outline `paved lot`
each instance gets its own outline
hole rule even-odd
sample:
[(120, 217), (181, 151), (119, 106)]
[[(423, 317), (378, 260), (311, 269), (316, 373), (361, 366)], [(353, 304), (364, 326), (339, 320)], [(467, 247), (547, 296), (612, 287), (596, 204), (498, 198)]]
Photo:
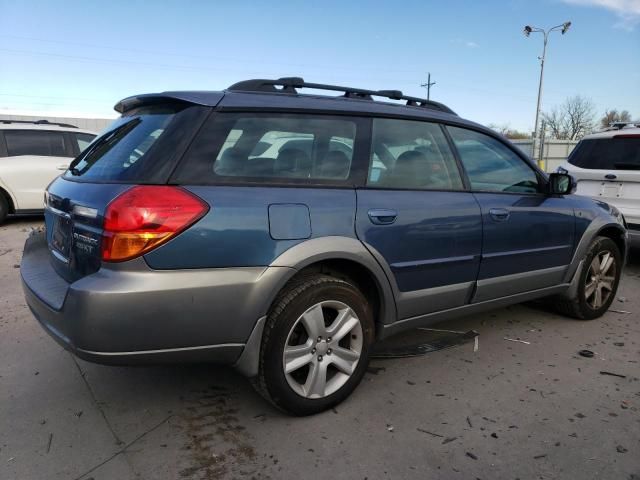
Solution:
[[(469, 344), (411, 359), (376, 360), (355, 394), (335, 410), (309, 418), (288, 418), (267, 405), (240, 376), (229, 370), (203, 365), (194, 366), (119, 368), (94, 365), (72, 358), (41, 330), (24, 304), (18, 270), (23, 242), (30, 228), (41, 225), (39, 219), (14, 219), (0, 229), (0, 479), (170, 479), (284, 478), (386, 479), (419, 478), (440, 479), (640, 479), (640, 253), (624, 273), (621, 290), (612, 308), (633, 313), (608, 313), (601, 321), (581, 322), (560, 317), (539, 307), (521, 305), (447, 323), (444, 328), (480, 331), (478, 352)], [(586, 347), (598, 353), (592, 360), (579, 357), (575, 352)], [(529, 344), (504, 341), (504, 337), (525, 339)], [(627, 378), (601, 375), (600, 371), (619, 373)]]

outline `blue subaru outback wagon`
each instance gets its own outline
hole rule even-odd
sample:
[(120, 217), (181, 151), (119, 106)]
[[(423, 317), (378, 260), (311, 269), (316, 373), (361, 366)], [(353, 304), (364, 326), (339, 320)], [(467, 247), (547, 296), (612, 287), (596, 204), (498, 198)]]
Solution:
[[(61, 344), (81, 358), (105, 364), (188, 361), (216, 362), (234, 366), (251, 380), (264, 397), (283, 410), (300, 416), (325, 410), (347, 397), (362, 379), (373, 343), (400, 331), (535, 298), (548, 297), (563, 313), (585, 320), (601, 316), (613, 301), (626, 257), (627, 234), (623, 218), (614, 207), (572, 194), (575, 184), (567, 174), (544, 174), (510, 143), (489, 129), (461, 118), (443, 104), (407, 96), (395, 90), (374, 91), (309, 83), (300, 78), (242, 81), (221, 92), (169, 92), (129, 97), (114, 107), (122, 114), (46, 191), (46, 230), (27, 239), (21, 269), (26, 301), (43, 328)], [(298, 93), (304, 88), (337, 92), (337, 96)]]

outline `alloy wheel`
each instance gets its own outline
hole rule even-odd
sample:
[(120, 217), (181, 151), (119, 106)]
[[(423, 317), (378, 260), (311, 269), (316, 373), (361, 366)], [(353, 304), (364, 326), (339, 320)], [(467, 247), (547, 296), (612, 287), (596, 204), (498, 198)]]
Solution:
[(588, 306), (594, 310), (600, 309), (609, 299), (613, 292), (616, 275), (616, 263), (615, 258), (610, 251), (605, 250), (595, 255), (589, 267), (585, 283), (585, 300)]
[(290, 387), (299, 395), (306, 398), (323, 398), (339, 390), (349, 379), (355, 371), (362, 353), (363, 343), (363, 332), (361, 323), (356, 314), (349, 306), (339, 301), (330, 300), (319, 302), (308, 309), (294, 322), (285, 344), (282, 363), (286, 379)]

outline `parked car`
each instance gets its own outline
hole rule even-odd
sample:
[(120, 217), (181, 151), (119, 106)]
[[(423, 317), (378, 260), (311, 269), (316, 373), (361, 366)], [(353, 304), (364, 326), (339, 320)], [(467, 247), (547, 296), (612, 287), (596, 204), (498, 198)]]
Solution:
[(92, 132), (78, 129), (72, 125), (49, 122), (45, 120), (31, 121), (0, 120), (0, 225), (8, 215), (41, 212), (44, 207), (43, 198), (45, 189), (53, 179), (65, 171), (72, 159), (78, 155), (97, 135)]
[[(352, 392), (365, 374), (372, 343), (404, 330), (536, 298), (549, 297), (565, 314), (585, 320), (600, 317), (613, 301), (627, 252), (627, 232), (617, 209), (571, 193), (575, 185), (569, 174), (544, 174), (508, 141), (487, 128), (463, 119), (442, 104), (389, 91), (374, 91), (309, 83), (299, 78), (242, 81), (221, 92), (169, 92), (128, 97), (114, 107), (123, 115), (47, 188), (46, 235), (36, 233), (26, 242), (21, 271), (27, 303), (46, 331), (77, 356), (97, 363), (128, 364), (147, 362), (206, 361), (232, 365), (252, 380), (259, 392), (276, 406), (295, 415), (313, 414), (336, 405)], [(302, 87), (339, 92), (342, 96), (302, 95)], [(377, 101), (374, 96), (405, 103)]]
[(573, 150), (566, 163), (560, 167), (560, 171), (567, 172), (574, 176), (577, 182), (577, 193), (606, 202), (620, 210), (626, 221), (631, 243), (640, 246), (640, 122), (618, 122), (605, 131), (585, 136)]

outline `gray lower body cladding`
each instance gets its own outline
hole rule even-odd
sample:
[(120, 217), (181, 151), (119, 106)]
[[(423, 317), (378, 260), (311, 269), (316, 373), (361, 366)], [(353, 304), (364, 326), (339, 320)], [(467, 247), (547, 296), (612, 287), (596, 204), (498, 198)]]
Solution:
[(157, 363), (183, 361), (206, 361), (231, 365), (238, 360), (259, 318), (267, 312), (270, 300), (294, 270), (284, 267), (228, 268), (163, 271), (151, 270), (141, 258), (125, 263), (105, 266), (95, 273), (70, 284), (61, 279), (50, 265), (48, 247), (42, 234), (31, 236), (27, 241), (21, 267), (22, 281), (28, 306), (47, 332), (66, 348), (82, 358), (100, 363), (119, 364)]

